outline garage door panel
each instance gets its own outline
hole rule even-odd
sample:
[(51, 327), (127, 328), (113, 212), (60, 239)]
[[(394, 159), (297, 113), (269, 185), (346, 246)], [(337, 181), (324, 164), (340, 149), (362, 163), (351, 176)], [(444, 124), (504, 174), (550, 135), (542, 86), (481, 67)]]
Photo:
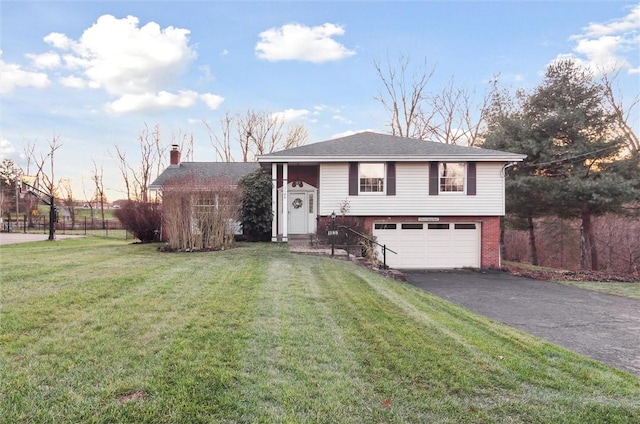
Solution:
[[(386, 260), (388, 266), (396, 268), (447, 268), (480, 267), (480, 223), (474, 223), (395, 223), (391, 224), (386, 223), (374, 225), (374, 234), (380, 243), (397, 252), (397, 255), (388, 252)], [(378, 255), (382, 259), (381, 248)]]

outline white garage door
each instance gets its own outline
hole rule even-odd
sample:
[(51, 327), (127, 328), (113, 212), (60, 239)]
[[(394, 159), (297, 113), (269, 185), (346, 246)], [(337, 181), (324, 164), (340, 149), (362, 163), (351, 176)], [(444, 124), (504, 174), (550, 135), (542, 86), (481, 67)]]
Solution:
[[(387, 265), (393, 268), (402, 269), (431, 268), (445, 268), (480, 267), (480, 223), (428, 223), (375, 223), (373, 233), (378, 242), (397, 252), (397, 254), (387, 252), (386, 259)], [(382, 261), (381, 248), (379, 256)]]

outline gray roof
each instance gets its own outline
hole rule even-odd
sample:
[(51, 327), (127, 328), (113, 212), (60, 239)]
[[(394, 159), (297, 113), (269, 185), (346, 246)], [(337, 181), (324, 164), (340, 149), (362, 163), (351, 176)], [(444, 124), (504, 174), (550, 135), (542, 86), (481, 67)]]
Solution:
[(164, 170), (150, 185), (150, 189), (159, 189), (168, 181), (174, 178), (181, 178), (191, 175), (195, 177), (204, 179), (222, 177), (229, 178), (232, 182), (236, 183), (244, 176), (260, 168), (259, 164), (255, 162), (183, 162), (178, 165), (171, 165)]
[(277, 162), (307, 162), (356, 160), (360, 159), (369, 160), (373, 159), (386, 160), (414, 161), (421, 160), (462, 160), (485, 161), (518, 161), (524, 159), (524, 155), (480, 148), (454, 145), (377, 133), (371, 132), (362, 132), (352, 135), (315, 143), (259, 156), (257, 161), (262, 163)]

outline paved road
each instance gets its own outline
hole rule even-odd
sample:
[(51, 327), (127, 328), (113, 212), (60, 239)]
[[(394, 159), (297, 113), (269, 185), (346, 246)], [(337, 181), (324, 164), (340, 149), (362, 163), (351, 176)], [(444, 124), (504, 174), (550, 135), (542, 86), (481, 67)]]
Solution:
[(499, 271), (453, 271), (449, 272), (405, 271), (409, 283), (497, 321), (522, 330), (584, 355), (640, 376), (640, 300), (605, 294), (559, 284), (518, 277)]

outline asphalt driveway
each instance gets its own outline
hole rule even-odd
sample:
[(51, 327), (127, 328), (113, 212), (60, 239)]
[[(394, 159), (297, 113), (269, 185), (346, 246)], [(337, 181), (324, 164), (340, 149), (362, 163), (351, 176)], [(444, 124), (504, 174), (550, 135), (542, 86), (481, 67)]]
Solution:
[(640, 376), (640, 300), (605, 294), (559, 284), (518, 277), (499, 271), (404, 271), (408, 282), (413, 285), (500, 322), (519, 329), (589, 357)]

